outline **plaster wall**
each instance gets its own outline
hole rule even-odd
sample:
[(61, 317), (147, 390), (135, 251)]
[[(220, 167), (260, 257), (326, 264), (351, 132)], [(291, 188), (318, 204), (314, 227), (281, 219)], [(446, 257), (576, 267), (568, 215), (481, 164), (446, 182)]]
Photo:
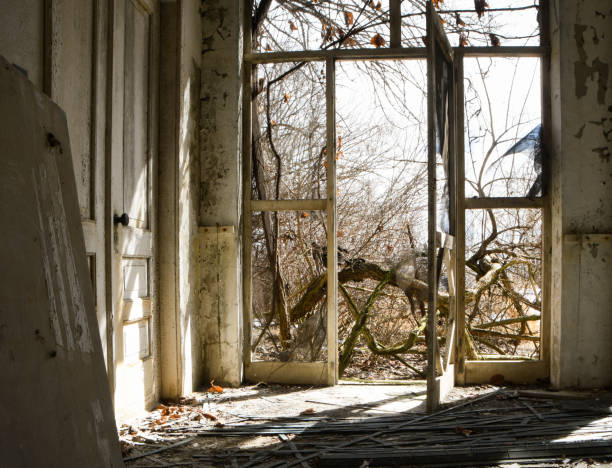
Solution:
[(552, 161), (551, 165), (552, 237), (552, 332), (551, 377), (553, 384), (559, 387), (598, 387), (612, 384), (612, 363), (609, 345), (612, 335), (612, 302), (609, 297), (612, 280), (611, 236), (612, 230), (612, 100), (612, 4), (607, 0), (554, 0), (551, 9), (551, 45)]
[(201, 167), (199, 221), (201, 227), (198, 258), (200, 274), (199, 296), (202, 322), (200, 331), (205, 365), (204, 370), (205, 378), (231, 385), (238, 385), (242, 379), (241, 344), (240, 332), (241, 328), (240, 240), (241, 208), (241, 122), (240, 118), (242, 69), (241, 2), (228, 2), (221, 0), (203, 0), (201, 4), (202, 20), (202, 83), (201, 94), (200, 157)]

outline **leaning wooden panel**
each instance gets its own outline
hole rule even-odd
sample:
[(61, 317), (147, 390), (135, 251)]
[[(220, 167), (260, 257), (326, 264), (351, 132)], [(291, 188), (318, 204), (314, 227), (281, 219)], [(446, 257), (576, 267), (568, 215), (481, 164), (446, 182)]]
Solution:
[(0, 172), (0, 213), (7, 222), (3, 225), (0, 257), (7, 268), (0, 284), (0, 366), (3, 372), (0, 399), (3, 403), (0, 444), (3, 466), (88, 467), (121, 467), (122, 463), (95, 312), (90, 274), (88, 269), (65, 115), (62, 110), (35, 89), (33, 84), (0, 57), (0, 107), (4, 116), (0, 141), (3, 157), (3, 168)]
[(434, 411), (439, 406), (439, 393), (436, 389), (436, 349), (437, 345), (435, 332), (436, 326), (437, 295), (436, 254), (437, 217), (436, 202), (436, 112), (435, 101), (436, 79), (435, 70), (436, 46), (433, 8), (430, 2), (427, 2), (427, 63), (427, 119), (428, 161), (427, 165), (428, 177), (428, 274), (427, 278), (428, 286), (427, 317), (427, 411)]
[(465, 361), (465, 384), (487, 384), (492, 382), (501, 382), (517, 384), (531, 384), (540, 382), (548, 376), (547, 367), (546, 363), (542, 361), (504, 361), (497, 360), (493, 361)]
[(245, 380), (252, 383), (263, 382), (272, 382), (280, 384), (295, 385), (328, 385), (328, 367), (326, 362), (316, 362), (310, 363), (257, 361), (253, 361), (245, 370)]

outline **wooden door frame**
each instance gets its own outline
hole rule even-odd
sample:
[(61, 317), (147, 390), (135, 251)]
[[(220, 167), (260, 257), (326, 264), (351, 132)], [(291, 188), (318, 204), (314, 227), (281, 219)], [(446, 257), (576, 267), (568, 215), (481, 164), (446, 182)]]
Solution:
[[(253, 65), (274, 63), (319, 61), (328, 63), (345, 60), (428, 59), (428, 47), (402, 47), (400, 31), (401, 24), (399, 0), (390, 0), (390, 11), (391, 41), (390, 47), (375, 49), (329, 49), (271, 52), (254, 52), (251, 43), (251, 10), (252, 0), (243, 0), (243, 27), (244, 35), (243, 60), (245, 72), (243, 76), (242, 142), (243, 174), (243, 327), (243, 361), (247, 369), (252, 364), (250, 348), (251, 338), (251, 253), (250, 249), (251, 223), (250, 215), (254, 211), (268, 210), (328, 209), (327, 200), (256, 201), (250, 199), (251, 155), (252, 92), (251, 75)], [(547, 43), (536, 46), (461, 47), (448, 47), (454, 58), (453, 73), (455, 77), (454, 98), (455, 115), (454, 140), (456, 158), (453, 177), (456, 185), (455, 216), (456, 234), (455, 249), (456, 299), (457, 319), (455, 339), (455, 355), (454, 378), (458, 384), (466, 384), (466, 367), (475, 368), (482, 364), (472, 361), (466, 363), (464, 334), (465, 328), (465, 210), (469, 208), (490, 207), (501, 201), (497, 199), (465, 200), (464, 179), (464, 143), (463, 139), (464, 117), (463, 57), (539, 57), (544, 60), (550, 51)], [(543, 295), (547, 296), (550, 280), (550, 264), (547, 246), (550, 246), (550, 226), (549, 201), (547, 197), (541, 200), (518, 199), (518, 204), (543, 206), (544, 212), (544, 258)], [(542, 362), (536, 370), (536, 375), (548, 375), (549, 361), (549, 327), (550, 307), (547, 299), (543, 305), (542, 324), (544, 331), (542, 342)], [(303, 365), (290, 372), (290, 383), (304, 383), (319, 375), (319, 382), (323, 383), (319, 369), (299, 362)], [(287, 367), (287, 363), (261, 363), (262, 373), (245, 372), (247, 379), (259, 379)], [(530, 363), (515, 362), (510, 364), (518, 374), (535, 375)], [(547, 72), (543, 64), (543, 82), (545, 87)], [(441, 24), (432, 23), (431, 27), (442, 30)], [(332, 315), (335, 327), (337, 311), (332, 314), (328, 311), (328, 315)], [(331, 375), (325, 383), (332, 385), (337, 379), (332, 382)], [(428, 0), (427, 7), (437, 14)], [(548, 15), (546, 6), (543, 10), (545, 19)], [(544, 106), (544, 119), (548, 111)], [(328, 172), (331, 165), (328, 161)]]

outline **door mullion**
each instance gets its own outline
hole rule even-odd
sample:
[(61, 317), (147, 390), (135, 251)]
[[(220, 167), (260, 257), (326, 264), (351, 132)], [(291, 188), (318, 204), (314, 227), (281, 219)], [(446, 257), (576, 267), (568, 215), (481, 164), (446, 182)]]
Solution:
[(336, 384), (338, 379), (337, 360), (338, 349), (337, 328), (337, 248), (336, 185), (336, 157), (335, 104), (335, 59), (326, 59), (326, 155), (327, 167), (326, 171), (327, 185), (327, 308), (327, 336), (328, 358), (328, 373), (327, 378), (329, 386)]
[(464, 87), (463, 54), (455, 54), (455, 81), (456, 91), (455, 95), (456, 103), (455, 125), (456, 131), (456, 162), (457, 182), (456, 193), (457, 197), (456, 228), (456, 241), (455, 245), (456, 261), (456, 308), (457, 312), (456, 337), (456, 372), (455, 377), (458, 384), (462, 386), (465, 382), (465, 183), (464, 138)]

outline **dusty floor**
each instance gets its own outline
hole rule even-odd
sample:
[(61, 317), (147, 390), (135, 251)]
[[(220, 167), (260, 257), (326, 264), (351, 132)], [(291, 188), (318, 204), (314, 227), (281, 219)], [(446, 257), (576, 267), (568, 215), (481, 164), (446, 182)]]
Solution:
[[(454, 389), (439, 412), (429, 416), (425, 411), (425, 382), (413, 381), (390, 384), (363, 384), (347, 381), (335, 387), (297, 387), (263, 384), (232, 389), (213, 388), (190, 396), (179, 403), (164, 405), (136, 420), (120, 422), (120, 434), (127, 467), (165, 467), (182, 466), (197, 467), (352, 466), (364, 468), (372, 466), (449, 466), (606, 466), (606, 455), (612, 455), (612, 394), (602, 392), (591, 394), (556, 393), (522, 388), (501, 389), (488, 385)], [(465, 451), (481, 452), (497, 459), (499, 446), (512, 447), (512, 460), (507, 463), (486, 463)], [(552, 442), (568, 442), (567, 454), (555, 451), (542, 459)], [(450, 447), (458, 451), (456, 462), (448, 455)], [(525, 448), (524, 457), (515, 453), (518, 446)], [(540, 457), (536, 464), (534, 453)]]

